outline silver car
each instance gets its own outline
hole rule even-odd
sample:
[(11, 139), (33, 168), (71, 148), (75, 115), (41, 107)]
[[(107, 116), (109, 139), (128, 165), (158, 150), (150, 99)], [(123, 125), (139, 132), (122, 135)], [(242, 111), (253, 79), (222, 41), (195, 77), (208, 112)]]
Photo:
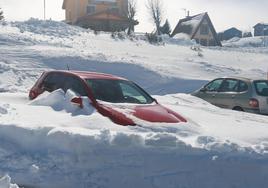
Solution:
[(268, 114), (268, 80), (255, 80), (246, 78), (236, 77), (229, 77), (227, 78), (219, 78), (214, 80), (210, 82), (199, 90), (192, 93), (192, 95), (203, 99), (217, 106), (224, 108), (233, 109), (233, 110), (249, 112), (260, 114)]

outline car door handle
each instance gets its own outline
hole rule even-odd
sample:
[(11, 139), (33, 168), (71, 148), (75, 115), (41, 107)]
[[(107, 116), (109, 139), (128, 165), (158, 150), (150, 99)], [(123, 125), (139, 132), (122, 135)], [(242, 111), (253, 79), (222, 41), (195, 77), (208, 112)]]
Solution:
[(235, 95), (230, 96), (233, 98), (235, 98)]

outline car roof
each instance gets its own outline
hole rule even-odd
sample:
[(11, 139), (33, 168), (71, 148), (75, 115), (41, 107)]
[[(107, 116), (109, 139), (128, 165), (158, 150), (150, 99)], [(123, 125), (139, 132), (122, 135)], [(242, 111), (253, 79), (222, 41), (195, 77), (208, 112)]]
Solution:
[(268, 80), (266, 79), (259, 79), (249, 78), (237, 76), (230, 76), (228, 77), (221, 77), (224, 79), (234, 79), (241, 80), (247, 82), (251, 82), (259, 80)]
[(65, 71), (62, 70), (58, 71), (47, 71), (47, 73), (52, 73), (50, 72), (57, 73), (62, 73), (74, 75), (79, 77), (83, 79), (101, 79), (118, 80), (127, 80), (127, 79), (117, 76), (109, 74), (102, 73), (96, 72), (79, 71)]

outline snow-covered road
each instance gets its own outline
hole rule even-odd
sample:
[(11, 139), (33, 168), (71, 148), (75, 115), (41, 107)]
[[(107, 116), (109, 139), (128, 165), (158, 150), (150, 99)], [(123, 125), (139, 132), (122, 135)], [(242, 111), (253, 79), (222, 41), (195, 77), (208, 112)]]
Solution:
[[(266, 78), (268, 57), (266, 48), (255, 48), (249, 47), (253, 40), (246, 39), (233, 43), (229, 42), (227, 46), (239, 46), (234, 48), (200, 48), (191, 41), (167, 40), (165, 45), (152, 45), (140, 39), (128, 40), (112, 39), (109, 34), (103, 33), (95, 36), (92, 32), (58, 22), (31, 20), (26, 22), (18, 22), (0, 26), (0, 177), (9, 174), (14, 182), (25, 187), (57, 188), (61, 187), (70, 188), (79, 187), (106, 188), (131, 187), (152, 188), (162, 187), (173, 188), (250, 188), (254, 187), (263, 188), (268, 186), (268, 117), (217, 108), (202, 100), (187, 94), (200, 87), (210, 79), (222, 76), (235, 75)], [(44, 70), (65, 69), (68, 65), (72, 70), (94, 71), (115, 74), (127, 78), (136, 82), (152, 94), (162, 104), (181, 114), (188, 119), (188, 123), (174, 124), (152, 124), (140, 121), (136, 127), (123, 127), (115, 124), (101, 115), (87, 102), (84, 109), (79, 109), (70, 103), (71, 93), (56, 91), (50, 94), (46, 93), (35, 101), (29, 101), (27, 92)], [(260, 39), (255, 39), (256, 45)]]

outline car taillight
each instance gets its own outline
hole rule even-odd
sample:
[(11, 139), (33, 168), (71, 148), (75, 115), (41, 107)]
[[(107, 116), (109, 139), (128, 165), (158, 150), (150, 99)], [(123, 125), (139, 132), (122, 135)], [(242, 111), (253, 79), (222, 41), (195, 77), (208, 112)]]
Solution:
[(32, 90), (31, 90), (29, 94), (30, 101), (31, 100), (32, 100), (36, 98), (37, 96), (36, 92)]
[(259, 101), (256, 99), (250, 99), (249, 104), (251, 107), (258, 108), (259, 106)]

